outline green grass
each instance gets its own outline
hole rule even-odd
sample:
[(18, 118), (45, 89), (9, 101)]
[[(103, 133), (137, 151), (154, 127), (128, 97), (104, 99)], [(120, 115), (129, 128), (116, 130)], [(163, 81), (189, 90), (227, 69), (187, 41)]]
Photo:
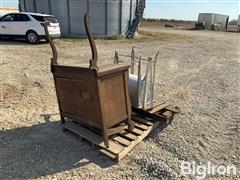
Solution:
[[(154, 32), (142, 30), (139, 30), (134, 39), (127, 39), (122, 36), (123, 35), (114, 34), (111, 36), (95, 38), (95, 40), (104, 40), (100, 42), (103, 43), (106, 41), (106, 43), (110, 41), (117, 41), (120, 43), (129, 43), (130, 41), (135, 42), (151, 41), (156, 40), (183, 40), (191, 38), (190, 36), (184, 35), (168, 32)], [(63, 37), (58, 40), (65, 42), (76, 43), (86, 41), (87, 39), (86, 37), (82, 38), (83, 37)]]
[(74, 37), (62, 37), (58, 40), (60, 40), (64, 42), (74, 42), (72, 43), (76, 42), (79, 42), (84, 40), (86, 38)]
[(160, 40), (180, 40), (189, 39), (190, 37), (186, 35), (184, 35), (168, 32), (153, 32), (141, 30), (139, 30), (137, 35), (136, 40), (147, 40), (147, 39), (151, 40), (155, 39)]

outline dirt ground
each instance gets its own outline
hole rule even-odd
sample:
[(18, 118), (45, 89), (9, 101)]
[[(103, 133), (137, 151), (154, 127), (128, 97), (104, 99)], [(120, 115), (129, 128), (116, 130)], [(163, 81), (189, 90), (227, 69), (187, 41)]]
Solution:
[[(81, 141), (76, 137), (62, 132), (53, 81), (49, 65), (51, 52), (48, 44), (30, 45), (21, 41), (1, 41), (0, 62), (1, 75), (0, 130), (0, 179), (139, 179), (194, 179), (194, 176), (181, 176), (180, 171), (180, 162), (185, 161), (194, 161), (199, 164), (205, 164), (209, 161), (215, 165), (234, 165), (240, 169), (240, 48), (240, 33), (235, 33), (165, 29), (155, 25), (142, 25), (141, 32), (135, 40), (96, 40), (99, 52), (99, 60), (100, 64), (111, 63), (114, 55), (114, 50), (118, 50), (124, 54), (129, 54), (132, 46), (136, 47), (137, 55), (146, 57), (154, 56), (156, 52), (160, 51), (157, 67), (156, 97), (169, 101), (180, 108), (182, 113), (177, 115), (171, 125), (164, 128), (158, 128), (152, 133), (132, 151), (118, 164), (94, 149), (86, 141)], [(71, 39), (55, 40), (59, 55), (59, 62), (65, 64), (71, 64), (88, 63), (90, 56), (90, 49), (87, 40)], [(239, 179), (240, 175), (225, 177), (213, 176), (217, 179)]]

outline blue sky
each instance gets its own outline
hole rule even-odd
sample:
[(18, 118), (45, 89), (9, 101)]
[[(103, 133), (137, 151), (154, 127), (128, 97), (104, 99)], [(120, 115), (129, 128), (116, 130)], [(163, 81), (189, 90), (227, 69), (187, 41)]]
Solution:
[[(197, 20), (198, 14), (200, 12), (209, 12), (216, 13), (225, 14), (230, 16), (230, 19), (237, 19), (238, 15), (239, 13), (240, 15), (240, 0), (146, 0), (146, 9), (144, 15), (145, 17), (150, 18), (157, 18), (172, 19), (193, 20)], [(18, 1), (16, 0), (0, 0), (0, 6), (3, 7), (17, 7)]]
[(194, 20), (198, 19), (198, 13), (203, 12), (216, 13), (229, 15), (231, 20), (232, 19), (237, 19), (238, 15), (239, 13), (240, 15), (240, 0), (146, 0), (147, 4), (146, 3), (145, 17), (157, 18), (172, 19)]

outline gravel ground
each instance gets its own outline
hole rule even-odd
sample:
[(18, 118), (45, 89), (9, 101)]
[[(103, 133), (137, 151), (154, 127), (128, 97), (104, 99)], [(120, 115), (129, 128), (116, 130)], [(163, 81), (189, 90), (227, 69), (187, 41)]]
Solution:
[[(180, 171), (180, 162), (185, 161), (194, 161), (198, 164), (205, 164), (209, 161), (215, 165), (235, 165), (240, 170), (240, 66), (240, 35), (236, 33), (212, 32), (202, 31), (167, 30), (156, 27), (143, 26), (141, 30), (159, 33), (146, 37), (139, 36), (136, 40), (97, 40), (99, 55), (101, 63), (110, 62), (114, 54), (114, 50), (118, 50), (122, 53), (130, 53), (131, 46), (135, 46), (139, 55), (148, 56), (160, 51), (157, 69), (156, 97), (166, 100), (180, 107), (182, 112), (176, 116), (172, 124), (167, 127), (156, 129), (118, 164), (94, 149), (86, 141), (81, 141), (75, 136), (63, 133), (59, 121), (58, 110), (53, 82), (49, 67), (49, 61), (51, 54), (48, 44), (44, 43), (35, 46), (19, 41), (1, 41), (1, 59), (0, 63), (2, 91), (3, 99), (0, 104), (0, 179), (109, 179), (194, 179), (194, 176), (181, 176)], [(70, 64), (87, 63), (90, 56), (90, 49), (87, 40), (64, 39), (56, 41), (61, 63)], [(225, 177), (216, 176), (207, 178), (224, 179), (239, 179), (240, 175)]]

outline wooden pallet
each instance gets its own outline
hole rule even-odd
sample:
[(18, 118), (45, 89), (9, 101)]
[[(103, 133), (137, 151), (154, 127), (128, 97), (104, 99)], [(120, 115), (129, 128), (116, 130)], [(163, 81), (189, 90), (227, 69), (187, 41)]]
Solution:
[(155, 121), (159, 121), (163, 120), (169, 123), (171, 122), (175, 114), (181, 113), (179, 108), (168, 103), (164, 101), (157, 101), (153, 104), (153, 108), (146, 107), (145, 109), (140, 108), (136, 108), (132, 107), (132, 111), (142, 116), (150, 118), (154, 120)]
[(102, 136), (87, 128), (76, 123), (72, 121), (69, 121), (64, 124), (63, 123), (63, 128), (72, 132), (87, 140), (95, 146), (99, 147), (99, 151), (112, 158), (118, 161), (122, 159), (122, 158), (145, 138), (152, 130), (158, 126), (160, 122), (158, 121), (149, 121), (143, 118), (135, 116), (133, 116), (133, 120), (135, 124), (135, 127), (132, 132), (125, 130), (121, 132), (116, 135), (110, 137), (109, 142), (109, 147), (106, 147), (102, 139)]

